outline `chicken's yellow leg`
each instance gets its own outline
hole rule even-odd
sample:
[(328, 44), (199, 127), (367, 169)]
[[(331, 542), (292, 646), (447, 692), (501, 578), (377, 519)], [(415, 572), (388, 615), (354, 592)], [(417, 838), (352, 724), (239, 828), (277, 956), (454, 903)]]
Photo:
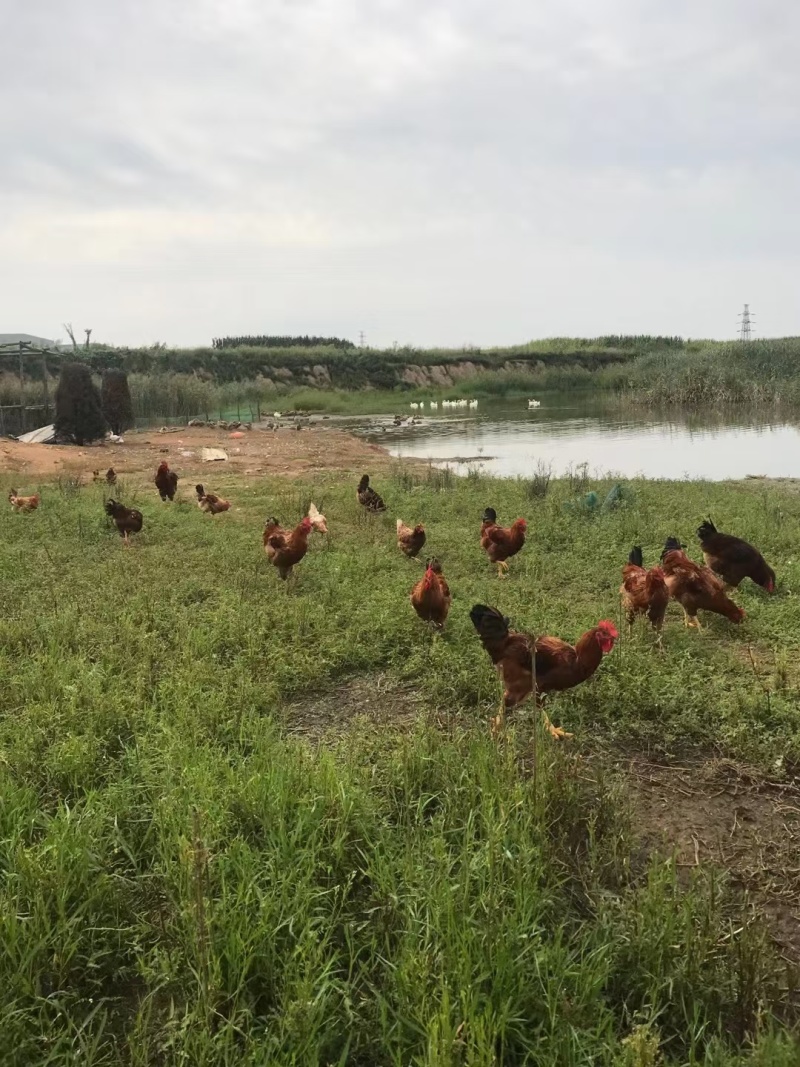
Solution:
[(490, 725), (491, 735), (495, 740), (502, 733), (505, 725), (505, 693), (501, 693), (501, 700), (498, 714), (490, 719)]
[(507, 576), (508, 568), (508, 564), (504, 561), (497, 561), (498, 573), (498, 577), (503, 578)]
[(490, 718), (490, 729), (492, 738), (496, 740), (502, 732), (505, 726), (506, 696), (505, 686), (501, 670), (498, 666), (497, 671), (500, 684), (500, 705), (497, 715)]
[(565, 731), (562, 727), (554, 726), (548, 716), (544, 708), (541, 708), (545, 727), (554, 739), (571, 738), (573, 734)]

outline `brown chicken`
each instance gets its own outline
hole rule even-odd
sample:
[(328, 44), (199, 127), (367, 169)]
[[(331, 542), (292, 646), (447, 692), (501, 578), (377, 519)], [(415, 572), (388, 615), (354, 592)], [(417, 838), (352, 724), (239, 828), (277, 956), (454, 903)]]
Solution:
[(108, 485), (112, 486), (117, 483), (117, 474), (113, 468), (109, 468), (106, 473), (105, 478)]
[(481, 546), (487, 554), (491, 562), (496, 563), (498, 570), (498, 577), (504, 577), (508, 570), (507, 559), (517, 554), (524, 545), (527, 526), (527, 520), (520, 518), (516, 519), (510, 528), (504, 528), (498, 525), (496, 513), (493, 508), (485, 508), (481, 526)]
[(101, 481), (101, 476), (99, 470), (94, 470), (92, 473), (92, 479), (93, 483)]
[(154, 481), (162, 501), (173, 500), (176, 493), (178, 482), (178, 474), (170, 470), (168, 463), (163, 460), (159, 465)]
[(656, 566), (648, 570), (644, 568), (641, 546), (634, 546), (629, 556), (628, 562), (622, 569), (623, 582), (620, 590), (622, 607), (626, 614), (630, 633), (637, 615), (647, 615), (657, 635), (657, 643), (661, 646), (661, 632), (670, 597), (664, 572), (661, 567)]
[(34, 511), (38, 508), (40, 501), (40, 496), (38, 493), (31, 496), (20, 496), (14, 488), (9, 493), (8, 499), (14, 511), (28, 513)]
[[(471, 609), (470, 617), (483, 645), (502, 677), (504, 686), (504, 708), (492, 724), (494, 728), (502, 725), (504, 712), (519, 704), (534, 691), (533, 656), (531, 649), (535, 649), (535, 693), (540, 708), (545, 694), (569, 689), (585, 681), (595, 673), (604, 655), (611, 652), (619, 635), (612, 621), (602, 621), (583, 635), (574, 646), (556, 637), (546, 636), (537, 637), (509, 630), (509, 620), (495, 608), (478, 604)], [(545, 726), (554, 738), (570, 736), (560, 727), (554, 727), (542, 707)]]
[(370, 512), (382, 512), (386, 510), (386, 506), (382, 498), (370, 485), (369, 475), (364, 474), (360, 480), (357, 490), (357, 498), (359, 503)]
[(737, 624), (742, 622), (746, 613), (728, 598), (722, 580), (707, 567), (697, 564), (688, 557), (677, 539), (669, 538), (662, 553), (661, 562), (671, 597), (679, 602), (684, 610), (686, 628), (703, 629), (696, 616), (699, 609), (722, 615)]
[(416, 558), (426, 542), (426, 534), (423, 524), (418, 524), (413, 528), (404, 524), (401, 519), (397, 519), (396, 527), (397, 531), (397, 544), (399, 549), (409, 558)]
[(718, 532), (711, 520), (705, 520), (697, 531), (706, 564), (713, 571), (722, 578), (725, 584), (730, 587), (738, 587), (745, 578), (749, 578), (768, 592), (773, 593), (775, 589), (775, 573), (758, 550), (747, 542), (737, 537)]
[(203, 511), (213, 515), (221, 513), (230, 509), (230, 502), (211, 493), (206, 493), (202, 484), (196, 484), (196, 491), (199, 508)]
[(280, 578), (285, 581), (292, 573), (294, 567), (303, 559), (307, 552), (309, 535), (313, 527), (312, 519), (307, 516), (290, 532), (282, 529), (276, 518), (268, 518), (263, 533), (263, 544), (270, 563), (277, 568)]
[(143, 524), (143, 516), (139, 510), (128, 508), (113, 499), (109, 499), (104, 505), (106, 513), (111, 517), (119, 533), (123, 538), (125, 547), (130, 547), (129, 534), (141, 532)]
[(452, 598), (448, 584), (443, 576), (440, 561), (431, 558), (427, 563), (425, 575), (413, 588), (410, 595), (411, 604), (419, 617), (424, 621), (430, 623), (437, 629), (442, 629), (450, 609)]

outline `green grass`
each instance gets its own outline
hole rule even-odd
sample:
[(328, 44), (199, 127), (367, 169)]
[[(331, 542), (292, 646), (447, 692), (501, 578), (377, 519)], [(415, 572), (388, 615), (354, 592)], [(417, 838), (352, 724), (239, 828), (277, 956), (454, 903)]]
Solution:
[(779, 405), (795, 409), (800, 403), (800, 338), (752, 341), (748, 344), (709, 342), (699, 348), (689, 346), (682, 350), (647, 353), (626, 365), (602, 369), (594, 379), (596, 387), (625, 391), (637, 401), (651, 406), (667, 404), (704, 408), (737, 405)]
[[(236, 510), (212, 520), (188, 501), (161, 506), (153, 489), (122, 485), (115, 495), (143, 509), (146, 527), (127, 553), (101, 513), (102, 489), (44, 484), (40, 511), (26, 517), (0, 510), (0, 1037), (4, 1064), (450, 1064), (633, 1065), (686, 1065), (790, 1067), (800, 1055), (785, 972), (757, 918), (742, 909), (723, 874), (700, 869), (686, 886), (671, 861), (643, 859), (619, 785), (585, 773), (581, 752), (641, 745), (660, 752), (720, 750), (787, 774), (800, 755), (798, 696), (800, 496), (761, 487), (635, 482), (635, 503), (592, 519), (563, 507), (576, 487), (553, 482), (545, 499), (529, 499), (527, 483), (400, 472), (375, 479), (392, 517), (367, 517), (356, 505), (353, 482), (330, 476), (313, 484), (218, 478)], [(618, 619), (619, 568), (635, 540), (652, 560), (667, 533), (694, 543), (693, 529), (709, 512), (717, 523), (758, 543), (779, 573), (775, 598), (745, 586), (739, 596), (749, 620), (738, 629), (715, 617), (703, 633), (684, 633), (679, 611), (670, 612), (662, 658), (643, 626), (605, 660), (593, 681), (555, 699), (550, 714), (577, 735), (570, 747), (537, 735), (530, 710), (521, 710), (504, 743), (491, 742), (486, 724), (498, 701), (498, 683), (467, 618), (475, 600), (496, 604), (520, 626), (573, 639), (600, 618)], [(289, 736), (303, 721), (303, 700), (325, 698), (341, 714), (337, 685), (380, 673), (420, 696), (417, 726), (358, 723), (338, 743), (320, 747)], [(407, 593), (422, 571), (394, 546), (393, 518), (424, 521), (455, 596), (444, 637), (432, 637), (411, 611)], [(292, 584), (281, 585), (260, 550), (261, 523), (270, 512), (294, 522), (312, 499), (326, 515), (331, 535), (315, 539)], [(506, 520), (527, 515), (530, 541), (498, 582), (477, 544), (478, 517), (488, 503)]]

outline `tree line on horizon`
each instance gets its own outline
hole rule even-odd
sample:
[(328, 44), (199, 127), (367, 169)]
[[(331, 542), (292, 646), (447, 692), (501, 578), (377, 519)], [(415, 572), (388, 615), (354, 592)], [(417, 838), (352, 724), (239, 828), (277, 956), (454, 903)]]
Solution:
[(309, 348), (324, 346), (346, 349), (352, 349), (356, 347), (352, 341), (335, 337), (274, 335), (241, 335), (237, 336), (216, 337), (212, 339), (212, 348), (219, 349), (248, 347), (269, 349), (276, 348), (302, 347)]

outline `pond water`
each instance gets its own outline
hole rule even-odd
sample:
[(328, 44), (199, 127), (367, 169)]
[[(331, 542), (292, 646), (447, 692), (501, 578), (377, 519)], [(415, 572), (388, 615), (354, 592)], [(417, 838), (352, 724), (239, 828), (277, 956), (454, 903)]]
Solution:
[(540, 463), (550, 466), (557, 476), (586, 462), (594, 474), (617, 473), (625, 477), (684, 478), (718, 480), (743, 478), (747, 476), (800, 477), (800, 424), (787, 418), (741, 411), (727, 415), (698, 412), (670, 415), (591, 399), (579, 394), (557, 395), (541, 394), (541, 407), (529, 411), (526, 400), (480, 401), (477, 409), (450, 409), (431, 411), (427, 404), (420, 424), (395, 427), (390, 420), (372, 423), (367, 435), (399, 457), (429, 460), (464, 474), (470, 467), (501, 476), (530, 475)]

